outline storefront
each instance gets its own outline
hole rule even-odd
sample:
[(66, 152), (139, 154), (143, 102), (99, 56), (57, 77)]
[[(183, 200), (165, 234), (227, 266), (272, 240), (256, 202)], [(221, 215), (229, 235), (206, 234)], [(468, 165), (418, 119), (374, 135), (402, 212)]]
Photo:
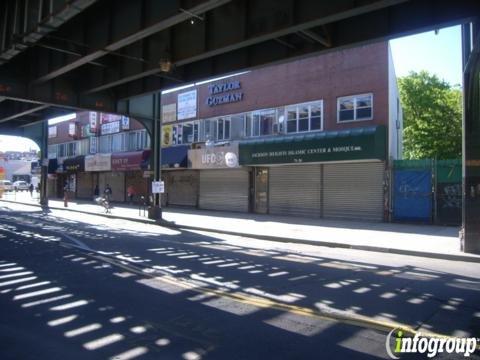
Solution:
[[(111, 154), (106, 154), (98, 153), (94, 155), (89, 155), (85, 157), (85, 173), (79, 175), (79, 185), (82, 191), (82, 197), (87, 198), (92, 198), (94, 195), (94, 191), (95, 187), (99, 182), (100, 175), (105, 172), (111, 172)], [(101, 191), (103, 191), (103, 187)]]
[(79, 174), (85, 172), (85, 156), (82, 155), (71, 158), (66, 158), (63, 162), (63, 170), (66, 174), (61, 178), (65, 180), (63, 184), (64, 189), (67, 188), (69, 198), (76, 198), (78, 189), (78, 182)]
[(112, 189), (112, 199), (115, 201), (128, 201), (126, 192), (129, 186), (132, 186), (135, 190), (137, 201), (139, 196), (146, 196), (148, 193), (148, 187), (149, 179), (143, 177), (143, 170), (147, 170), (148, 166), (150, 151), (137, 151), (133, 152), (129, 152), (113, 153), (111, 156), (111, 173), (106, 173), (100, 177), (100, 184), (104, 185), (109, 184)]
[(238, 144), (236, 143), (228, 146), (206, 147), (199, 149), (189, 150), (188, 155), (190, 168), (199, 170), (199, 199), (198, 206), (202, 209), (233, 211), (248, 212), (249, 208), (249, 172), (247, 168), (240, 168), (238, 161)]
[(165, 193), (163, 194), (162, 201), (164, 206), (181, 206), (196, 207), (198, 202), (198, 192), (199, 176), (198, 171), (187, 169), (188, 162), (187, 159), (189, 146), (184, 145), (165, 148), (162, 149), (162, 177), (165, 183)]
[(240, 165), (255, 166), (253, 206), (254, 212), (282, 215), (335, 218), (362, 219), (379, 221), (383, 220), (384, 208), (384, 174), (386, 154), (386, 135), (384, 126), (373, 126), (349, 130), (302, 135), (284, 136), (273, 139), (251, 140), (240, 143)]

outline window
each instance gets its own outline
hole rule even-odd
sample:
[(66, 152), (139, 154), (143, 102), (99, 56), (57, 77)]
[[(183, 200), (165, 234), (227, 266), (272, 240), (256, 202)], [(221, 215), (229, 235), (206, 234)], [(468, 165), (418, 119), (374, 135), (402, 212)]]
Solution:
[(338, 113), (337, 118), (337, 122), (347, 122), (351, 121), (372, 120), (373, 94), (363, 94), (354, 96), (338, 98), (337, 101), (337, 109)]
[(323, 101), (318, 101), (314, 102), (287, 106), (285, 110), (286, 126), (286, 132), (289, 133), (313, 131), (322, 130), (323, 118)]
[[(191, 122), (173, 125), (173, 132), (172, 136), (173, 140), (173, 144), (177, 145), (182, 144), (188, 144), (199, 141), (199, 137), (200, 133), (199, 128), (199, 121), (194, 121), (196, 122)], [(145, 139), (144, 143), (145, 147), (150, 141)], [(146, 137), (146, 131), (145, 134)]]
[(263, 110), (261, 111), (257, 111), (252, 113), (251, 120), (251, 136), (255, 137), (260, 136), (273, 135), (273, 126), (276, 121), (276, 110)]
[(49, 159), (53, 159), (57, 158), (57, 145), (48, 145), (48, 157)]
[(226, 140), (230, 139), (230, 118), (221, 118), (217, 119), (217, 140)]
[(177, 126), (182, 126), (183, 134), (182, 139), (183, 137), (183, 143), (188, 143), (188, 144), (199, 141), (199, 123), (197, 122), (194, 122), (190, 123), (185, 123)]
[(99, 152), (102, 153), (111, 153), (112, 147), (112, 139), (111, 135), (107, 135), (99, 137)]

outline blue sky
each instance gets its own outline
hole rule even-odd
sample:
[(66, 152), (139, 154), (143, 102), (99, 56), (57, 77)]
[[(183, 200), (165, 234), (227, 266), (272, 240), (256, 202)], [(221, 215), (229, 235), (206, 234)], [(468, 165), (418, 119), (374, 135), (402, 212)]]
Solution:
[(446, 81), (453, 85), (462, 84), (461, 39), (461, 31), (460, 26), (448, 27), (440, 30), (436, 36), (433, 31), (416, 35), (395, 39), (390, 42), (397, 77), (408, 75), (409, 71), (417, 71), (426, 70), (437, 75), (441, 79)]
[[(406, 76), (411, 71), (416, 71), (427, 70), (453, 85), (461, 84), (462, 80), (461, 75), (461, 34), (460, 25), (442, 29), (436, 35), (433, 31), (416, 35), (395, 39), (390, 42), (397, 77)], [(30, 140), (0, 135), (0, 151), (14, 150), (19, 151), (25, 151), (31, 148), (38, 149), (35, 143)]]

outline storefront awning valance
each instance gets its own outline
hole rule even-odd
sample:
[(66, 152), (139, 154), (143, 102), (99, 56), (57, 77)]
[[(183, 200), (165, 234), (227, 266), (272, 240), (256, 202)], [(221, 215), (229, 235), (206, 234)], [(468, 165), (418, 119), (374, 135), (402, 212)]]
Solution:
[(111, 169), (114, 171), (132, 171), (144, 169), (148, 168), (148, 162), (150, 153), (149, 149), (145, 151), (128, 152), (116, 153), (111, 154)]
[(162, 149), (161, 160), (163, 168), (187, 168), (187, 159), (189, 146), (185, 145), (175, 146)]
[(338, 131), (333, 131), (270, 137), (262, 139), (244, 141), (239, 144), (239, 159), (240, 165), (259, 165), (318, 162), (360, 160), (371, 159), (386, 160), (386, 131), (385, 126), (379, 125)]
[(72, 158), (68, 158), (63, 161), (63, 170), (67, 172), (84, 172), (85, 170), (85, 156), (81, 155), (82, 156), (77, 156)]

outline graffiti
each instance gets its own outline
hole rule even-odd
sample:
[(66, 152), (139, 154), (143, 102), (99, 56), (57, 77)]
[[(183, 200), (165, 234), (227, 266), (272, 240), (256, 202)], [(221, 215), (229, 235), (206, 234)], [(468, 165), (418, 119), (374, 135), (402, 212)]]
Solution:
[(461, 208), (462, 204), (460, 203), (462, 202), (461, 195), (461, 184), (451, 184), (453, 185), (448, 185), (443, 187), (443, 192), (441, 196), (443, 201), (442, 202), (442, 208)]

